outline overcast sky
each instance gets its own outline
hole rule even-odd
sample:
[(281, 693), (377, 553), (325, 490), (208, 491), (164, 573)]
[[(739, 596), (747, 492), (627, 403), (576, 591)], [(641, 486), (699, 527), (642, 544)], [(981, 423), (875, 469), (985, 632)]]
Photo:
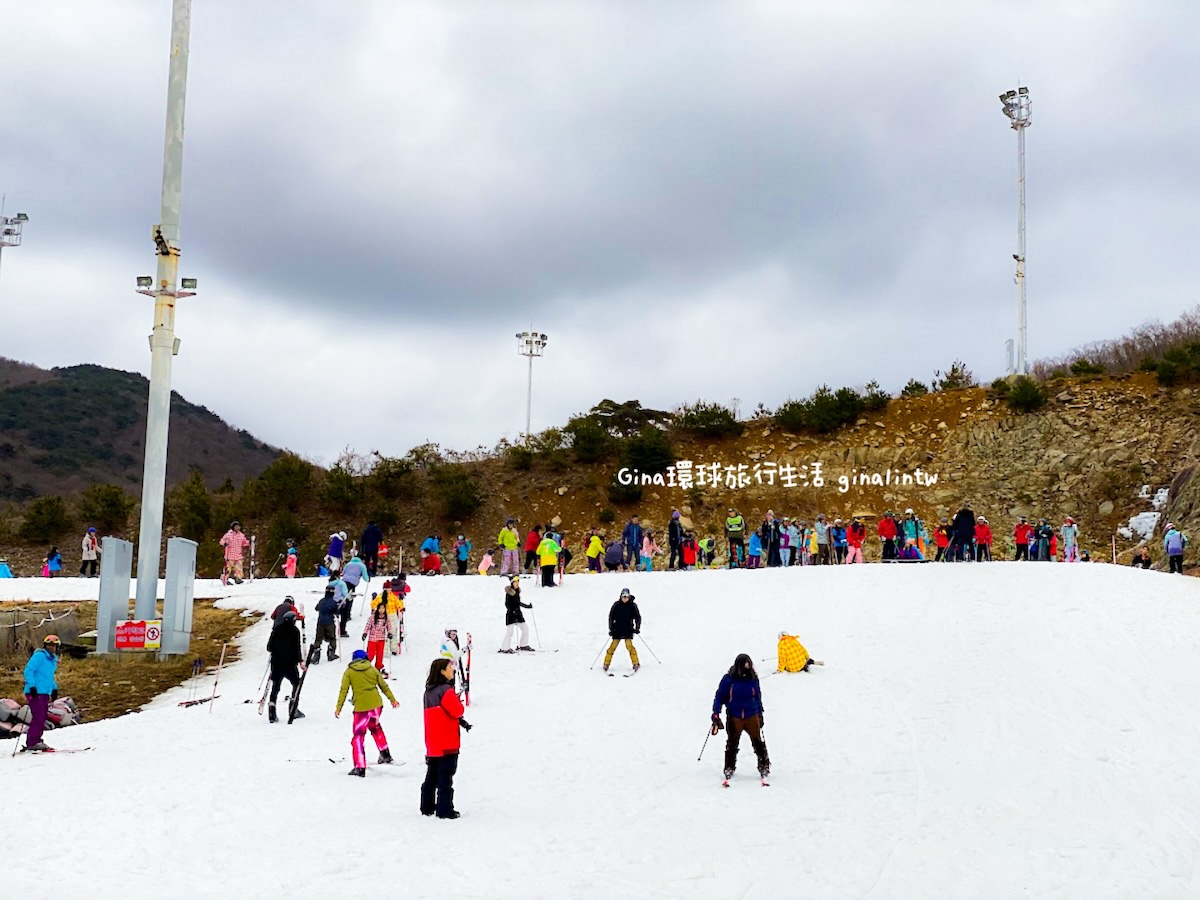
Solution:
[[(1200, 53), (1200, 5), (1190, 0), (913, 0), (818, 3), (799, 0), (344, 0), (194, 0), (186, 122), (181, 273), (200, 278), (200, 296), (180, 303), (174, 388), (262, 439), (329, 463), (344, 446), (398, 455), (427, 440), (463, 450), (524, 429), (526, 368), (512, 335), (531, 326), (551, 335), (545, 357), (534, 364), (533, 430), (561, 423), (605, 397), (667, 408), (699, 398), (752, 406), (875, 378), (892, 390), (962, 357), (983, 381), (1004, 373), (1004, 340), (1015, 336), (1016, 141), (996, 95), (1027, 83), (1035, 112), (1027, 136), (1029, 349), (1031, 360), (1120, 333), (1151, 316), (1169, 320), (1200, 300)], [(158, 219), (171, 0), (5, 0), (0, 20), (0, 184), (9, 213), (28, 212), (24, 246), (4, 253), (0, 284), (0, 354), (46, 366), (90, 362), (148, 373), (151, 301), (134, 293), (134, 276), (154, 273), (150, 228)]]

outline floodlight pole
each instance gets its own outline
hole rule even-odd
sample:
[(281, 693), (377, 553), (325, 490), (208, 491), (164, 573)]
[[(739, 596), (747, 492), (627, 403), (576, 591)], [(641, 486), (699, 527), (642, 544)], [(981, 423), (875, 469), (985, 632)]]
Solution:
[(180, 232), (185, 103), (190, 27), (191, 0), (173, 0), (172, 25), (163, 167), (160, 221), (152, 231), (157, 259), (157, 270), (153, 290), (139, 291), (155, 298), (153, 331), (150, 337), (151, 359), (140, 528), (138, 549), (135, 615), (139, 620), (156, 618), (157, 588), (160, 564), (173, 356), (177, 354), (179, 343), (174, 333), (175, 304), (178, 297), (190, 295), (177, 290)]
[(527, 418), (525, 436), (525, 444), (529, 444), (531, 429), (532, 375), (532, 365), (534, 357), (541, 357), (549, 337), (545, 334), (533, 332), (525, 332), (516, 334), (518, 341), (518, 354), (528, 357), (527, 410)]
[(1031, 123), (1031, 100), (1027, 86), (1000, 95), (1005, 115), (1010, 118), (1012, 129), (1016, 130), (1018, 139), (1018, 176), (1017, 180), (1018, 194), (1017, 248), (1014, 258), (1016, 265), (1016, 282), (1018, 290), (1018, 331), (1015, 370), (1017, 374), (1028, 374), (1027, 353), (1027, 325), (1025, 275), (1026, 251), (1025, 224), (1026, 200), (1025, 195), (1025, 130)]
[(24, 213), (19, 213), (15, 216), (9, 217), (3, 215), (3, 201), (0, 197), (0, 257), (4, 248), (14, 248), (21, 245), (23, 225), (28, 221), (28, 216)]

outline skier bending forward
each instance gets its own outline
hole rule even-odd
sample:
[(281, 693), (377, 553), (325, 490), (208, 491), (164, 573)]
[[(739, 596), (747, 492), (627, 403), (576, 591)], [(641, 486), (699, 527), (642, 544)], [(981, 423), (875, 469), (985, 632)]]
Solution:
[(761, 734), (764, 717), (760, 683), (751, 658), (748, 654), (739, 654), (731, 668), (723, 677), (715, 694), (712, 717), (712, 723), (715, 730), (720, 730), (723, 726), (720, 719), (721, 706), (726, 707), (728, 734), (725, 756), (724, 774), (726, 781), (734, 774), (741, 735), (744, 730), (748, 734), (757, 757), (760, 776), (765, 780), (769, 775), (770, 763), (766, 746)]

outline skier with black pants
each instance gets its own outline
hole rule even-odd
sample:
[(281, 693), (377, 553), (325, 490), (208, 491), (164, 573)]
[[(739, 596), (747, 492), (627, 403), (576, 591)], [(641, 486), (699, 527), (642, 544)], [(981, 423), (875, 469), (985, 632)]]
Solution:
[(682, 547), (684, 531), (679, 510), (674, 510), (668, 528), (669, 558), (667, 569), (683, 568), (683, 560)]
[[(300, 679), (300, 669), (304, 667), (300, 632), (296, 625), (296, 614), (293, 609), (283, 614), (281, 623), (273, 629), (266, 648), (270, 654), (271, 690), (269, 697), (269, 723), (278, 722), (276, 703), (283, 679), (290, 681), (293, 693), (297, 691)], [(304, 718), (303, 714), (297, 708), (294, 718)]]
[(455, 664), (452, 659), (439, 658), (432, 661), (426, 683), (423, 701), (427, 772), (420, 793), (420, 810), (423, 815), (447, 819), (459, 819), (460, 813), (454, 809), (453, 777), (456, 773), (460, 749), (460, 728), (469, 731), (472, 727), (463, 717), (465, 710), (454, 690)]
[(337, 624), (339, 613), (339, 606), (335, 597), (334, 588), (331, 584), (326, 589), (324, 597), (318, 603), (316, 608), (318, 616), (314, 639), (312, 646), (312, 658), (314, 663), (319, 663), (320, 657), (320, 648), (323, 641), (327, 642), (327, 659), (332, 662), (340, 657), (336, 654), (337, 640)]
[(760, 683), (751, 658), (748, 654), (740, 654), (726, 675), (722, 678), (714, 698), (712, 717), (713, 733), (725, 727), (721, 722), (720, 714), (722, 707), (726, 707), (728, 735), (725, 754), (724, 778), (727, 783), (734, 773), (741, 735), (743, 731), (748, 734), (757, 758), (759, 775), (764, 782), (769, 775), (770, 763), (766, 746), (761, 734), (764, 716)]

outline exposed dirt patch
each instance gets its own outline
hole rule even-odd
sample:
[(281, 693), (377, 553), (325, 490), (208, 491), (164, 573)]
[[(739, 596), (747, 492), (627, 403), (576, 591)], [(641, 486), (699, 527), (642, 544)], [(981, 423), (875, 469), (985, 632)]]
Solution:
[[(137, 711), (156, 696), (188, 679), (192, 673), (193, 660), (199, 658), (204, 671), (216, 667), (220, 659), (222, 644), (228, 642), (225, 664), (237, 659), (237, 649), (233, 642), (247, 627), (258, 621), (258, 616), (244, 617), (236, 610), (215, 609), (211, 600), (195, 603), (191, 651), (188, 656), (157, 662), (152, 653), (125, 653), (99, 656), (91, 655), (82, 660), (71, 659), (65, 652), (56, 677), (61, 695), (74, 698), (88, 721), (111, 718)], [(0, 658), (0, 696), (21, 700), (23, 687), (23, 670), (27, 657), (10, 657)], [(47, 612), (52, 609), (58, 614), (75, 607), (82, 631), (94, 630), (96, 619), (96, 603), (76, 603), (40, 603), (32, 608), (34, 612)], [(30, 608), (28, 604), (4, 603), (0, 608)]]

